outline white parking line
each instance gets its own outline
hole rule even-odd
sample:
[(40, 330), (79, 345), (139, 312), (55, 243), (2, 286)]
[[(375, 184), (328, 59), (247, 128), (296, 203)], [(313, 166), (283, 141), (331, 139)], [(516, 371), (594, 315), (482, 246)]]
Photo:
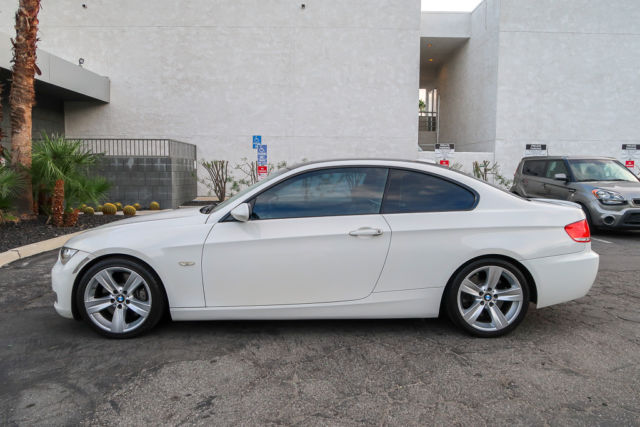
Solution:
[(595, 238), (592, 237), (592, 240), (609, 244), (612, 244), (612, 242), (606, 240)]

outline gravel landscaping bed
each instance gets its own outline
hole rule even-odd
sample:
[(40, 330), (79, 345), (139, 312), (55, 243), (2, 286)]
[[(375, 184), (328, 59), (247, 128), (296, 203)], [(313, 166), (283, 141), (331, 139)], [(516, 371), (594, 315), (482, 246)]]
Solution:
[(65, 227), (59, 228), (55, 227), (50, 224), (46, 224), (48, 217), (43, 215), (34, 220), (28, 221), (22, 221), (17, 224), (9, 223), (0, 225), (0, 252), (2, 252), (25, 245), (84, 230), (125, 218), (124, 216), (116, 215), (105, 216), (101, 215), (90, 216), (81, 214), (79, 217), (78, 222), (74, 227)]

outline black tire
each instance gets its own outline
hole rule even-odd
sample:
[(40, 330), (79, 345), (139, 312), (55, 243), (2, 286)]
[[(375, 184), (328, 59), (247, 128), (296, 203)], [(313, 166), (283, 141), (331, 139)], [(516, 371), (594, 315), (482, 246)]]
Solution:
[[(161, 319), (165, 311), (166, 299), (164, 291), (155, 274), (142, 264), (128, 258), (120, 257), (111, 257), (98, 262), (85, 271), (76, 290), (75, 298), (78, 310), (83, 320), (94, 330), (105, 337), (119, 339), (130, 338), (144, 334), (153, 328)], [(112, 332), (98, 325), (99, 321), (89, 315), (85, 303), (85, 293), (94, 276), (107, 268), (127, 270), (137, 273), (143, 279), (147, 286), (143, 289), (144, 293), (141, 298), (147, 297), (147, 299), (139, 301), (145, 303), (150, 300), (150, 308), (145, 318), (137, 324), (133, 330), (120, 332)], [(143, 317), (127, 308), (128, 298), (126, 302), (118, 305), (117, 301), (109, 307), (100, 312), (101, 320), (109, 316), (111, 308), (115, 312), (116, 306), (124, 306), (123, 319), (133, 317), (137, 320)], [(103, 293), (102, 299), (111, 297), (102, 286), (99, 291)], [(121, 274), (125, 281), (127, 272), (119, 272), (115, 274)], [(111, 298), (112, 302), (116, 300)]]
[[(530, 295), (529, 284), (525, 276), (517, 266), (501, 258), (485, 258), (470, 263), (455, 274), (445, 292), (444, 299), (445, 311), (452, 322), (461, 329), (476, 337), (489, 338), (502, 336), (511, 332), (521, 323), (527, 313)], [(473, 326), (464, 319), (458, 301), (460, 288), (464, 280), (475, 271), (490, 266), (494, 266), (502, 268), (511, 274), (502, 273), (496, 289), (500, 292), (510, 288), (509, 278), (515, 278), (519, 283), (519, 288), (521, 289), (522, 299), (519, 303), (519, 312), (514, 307), (514, 315), (507, 326), (496, 330), (483, 330)], [(511, 302), (500, 301), (502, 308), (498, 307), (498, 299), (495, 299), (495, 305), (499, 310), (509, 310)], [(485, 301), (481, 301), (484, 308), (479, 308), (483, 314), (485, 310), (490, 319), (489, 306), (484, 307)], [(483, 300), (482, 295), (478, 300)]]
[(592, 231), (592, 232), (597, 230), (597, 227), (593, 224), (592, 217), (589, 210), (588, 209), (585, 205), (580, 204), (580, 205), (582, 209), (585, 214), (586, 219), (589, 226), (590, 231)]

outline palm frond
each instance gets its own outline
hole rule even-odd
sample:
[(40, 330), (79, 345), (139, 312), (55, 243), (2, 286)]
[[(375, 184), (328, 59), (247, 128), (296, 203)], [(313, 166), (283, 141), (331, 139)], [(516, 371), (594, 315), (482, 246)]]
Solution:
[(43, 133), (41, 140), (34, 142), (33, 146), (32, 163), (32, 178), (34, 182), (51, 185), (56, 180), (61, 179), (66, 180), (71, 179), (80, 174), (82, 168), (93, 165), (96, 161), (98, 156), (87, 151), (83, 146), (81, 141), (66, 139), (64, 136), (55, 134), (51, 135)]
[(20, 193), (20, 192), (24, 187), (25, 183), (23, 178), (20, 174), (6, 166), (0, 166), (0, 209), (7, 210), (11, 208), (14, 200)]

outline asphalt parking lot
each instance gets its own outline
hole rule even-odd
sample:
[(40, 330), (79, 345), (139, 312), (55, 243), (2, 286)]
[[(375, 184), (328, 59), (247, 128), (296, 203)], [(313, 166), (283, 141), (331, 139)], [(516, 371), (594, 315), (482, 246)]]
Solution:
[(589, 295), (581, 300), (530, 312), (522, 325), (511, 335), (498, 339), (475, 339), (462, 334), (445, 319), (423, 320), (164, 323), (149, 335), (133, 340), (108, 340), (98, 336), (82, 323), (63, 319), (54, 312), (49, 271), (57, 255), (49, 252), (0, 268), (0, 424), (48, 424), (295, 424), (304, 425), (409, 424), (462, 424), (639, 425), (640, 412), (640, 234), (595, 234), (593, 246), (602, 257), (598, 278)]

